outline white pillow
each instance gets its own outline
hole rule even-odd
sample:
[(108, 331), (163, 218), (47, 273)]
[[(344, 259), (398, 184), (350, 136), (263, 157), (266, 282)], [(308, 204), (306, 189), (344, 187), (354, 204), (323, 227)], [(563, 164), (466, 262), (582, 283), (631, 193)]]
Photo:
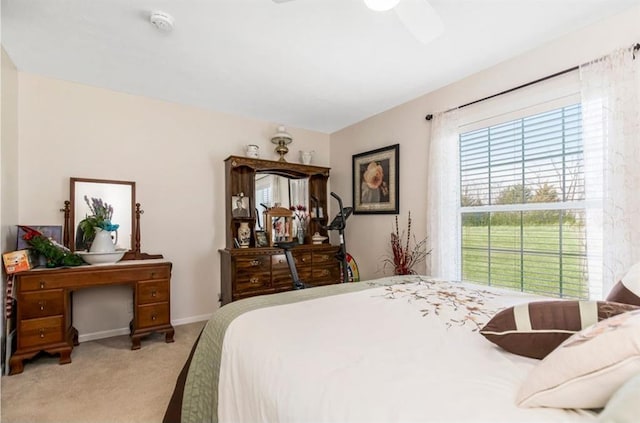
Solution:
[(517, 399), (518, 405), (525, 407), (583, 408), (601, 408), (605, 406), (612, 395), (632, 377), (640, 372), (640, 310), (633, 310), (602, 321), (573, 335), (543, 359), (532, 371), (519, 391)]
[(619, 390), (615, 392), (598, 418), (598, 423), (637, 423), (640, 419), (640, 372), (623, 385)]

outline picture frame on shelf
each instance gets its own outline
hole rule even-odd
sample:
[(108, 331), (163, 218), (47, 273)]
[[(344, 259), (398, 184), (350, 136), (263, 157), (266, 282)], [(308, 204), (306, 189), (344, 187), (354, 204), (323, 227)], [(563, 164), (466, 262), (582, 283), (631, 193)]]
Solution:
[[(38, 231), (47, 238), (51, 239), (62, 246), (63, 240), (63, 229), (62, 225), (23, 225), (34, 229)], [(19, 226), (17, 226), (17, 237), (16, 250), (21, 250), (30, 248), (30, 246), (23, 238), (26, 232)]]
[(269, 244), (270, 247), (279, 242), (289, 242), (293, 240), (293, 212), (289, 209), (281, 207), (274, 207), (265, 212), (265, 227)]
[(249, 197), (242, 195), (233, 195), (231, 203), (232, 211), (232, 215), (234, 218), (239, 217), (237, 218), (246, 217), (251, 217), (250, 201)]
[(268, 247), (269, 245), (269, 240), (268, 240), (266, 232), (262, 230), (256, 230), (255, 233), (255, 237), (256, 247)]
[(353, 155), (352, 162), (353, 185), (352, 187), (354, 214), (399, 214), (399, 143), (389, 146)]

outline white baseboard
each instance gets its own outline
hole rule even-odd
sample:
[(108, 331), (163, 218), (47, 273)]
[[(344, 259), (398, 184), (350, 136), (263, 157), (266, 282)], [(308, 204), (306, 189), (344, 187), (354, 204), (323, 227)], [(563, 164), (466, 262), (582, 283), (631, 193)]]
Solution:
[(175, 326), (179, 326), (183, 325), (197, 322), (206, 321), (210, 319), (212, 315), (212, 313), (208, 313), (210, 314), (207, 314), (196, 316), (189, 317), (181, 319), (172, 320), (172, 325)]
[(128, 327), (124, 328), (120, 328), (111, 330), (89, 333), (85, 334), (80, 334), (78, 337), (78, 341), (79, 343), (102, 339), (116, 336), (125, 335), (129, 335), (130, 331)]
[[(82, 334), (78, 336), (78, 341), (79, 343), (112, 337), (114, 336), (129, 335), (130, 333), (129, 327), (121, 328), (104, 331)], [(197, 322), (209, 320), (212, 315), (211, 313), (209, 314), (189, 317), (181, 319), (172, 320), (172, 324), (174, 327)]]

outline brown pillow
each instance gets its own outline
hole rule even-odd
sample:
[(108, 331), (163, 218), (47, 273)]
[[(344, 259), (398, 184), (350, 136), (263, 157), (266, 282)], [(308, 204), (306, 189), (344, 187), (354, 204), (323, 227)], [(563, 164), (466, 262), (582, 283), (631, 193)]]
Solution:
[(633, 305), (602, 301), (571, 301), (557, 300), (555, 301), (543, 301), (527, 303), (510, 307), (499, 312), (488, 322), (480, 332), (484, 336), (491, 342), (512, 353), (528, 357), (542, 359), (570, 336), (604, 319), (632, 310), (640, 308)]
[(640, 306), (640, 263), (633, 265), (625, 275), (612, 289), (606, 299), (608, 301), (612, 301)]

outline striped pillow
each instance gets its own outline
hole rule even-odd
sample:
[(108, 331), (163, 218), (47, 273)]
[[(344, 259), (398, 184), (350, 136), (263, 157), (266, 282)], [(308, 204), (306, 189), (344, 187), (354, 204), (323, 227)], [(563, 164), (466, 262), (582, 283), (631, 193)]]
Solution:
[(606, 299), (608, 301), (612, 301), (640, 306), (640, 263), (633, 265), (625, 275), (612, 289)]
[(542, 359), (573, 334), (598, 322), (621, 313), (640, 308), (633, 305), (602, 301), (572, 301), (556, 300), (534, 302), (518, 305), (502, 310), (491, 319), (480, 332), (484, 336), (489, 340), (509, 352), (528, 357)]

